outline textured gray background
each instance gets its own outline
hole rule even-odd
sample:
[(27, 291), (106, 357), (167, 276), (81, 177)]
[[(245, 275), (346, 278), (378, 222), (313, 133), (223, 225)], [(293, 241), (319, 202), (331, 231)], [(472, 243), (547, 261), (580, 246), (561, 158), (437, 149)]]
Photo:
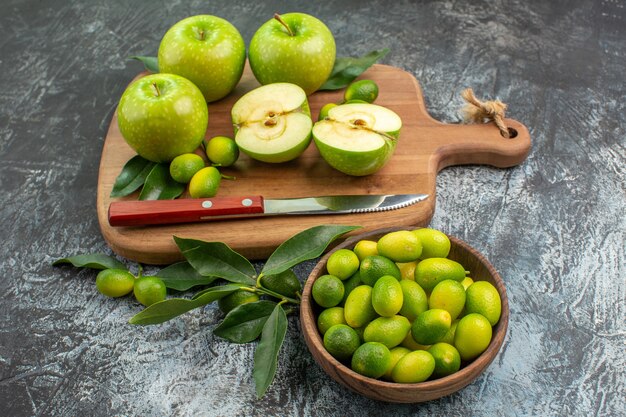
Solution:
[[(432, 1), (241, 2), (4, 0), (0, 2), (0, 238), (0, 415), (217, 415), (221, 416), (322, 415), (626, 415), (625, 336), (625, 126), (626, 8), (623, 0)], [(452, 396), (421, 405), (381, 404), (356, 395), (330, 380), (314, 363), (300, 335), (297, 320), (292, 317), (275, 382), (264, 399), (256, 401), (251, 373), (253, 345), (231, 345), (210, 333), (221, 315), (213, 306), (157, 327), (132, 327), (125, 322), (141, 308), (132, 299), (107, 300), (94, 290), (95, 272), (49, 266), (53, 260), (66, 255), (109, 250), (99, 232), (95, 208), (98, 166), (103, 139), (120, 94), (141, 67), (125, 58), (135, 54), (155, 55), (161, 35), (178, 19), (200, 13), (216, 14), (232, 21), (248, 42), (258, 26), (276, 11), (304, 11), (320, 17), (334, 32), (340, 56), (355, 56), (384, 46), (393, 50), (383, 61), (413, 73), (422, 85), (430, 114), (444, 122), (458, 121), (459, 91), (471, 85), (480, 97), (499, 97), (510, 105), (509, 115), (530, 127), (534, 149), (522, 166), (504, 170), (475, 166), (448, 168), (438, 175), (437, 209), (431, 225), (470, 243), (489, 258), (505, 280), (510, 298), (511, 318), (506, 345), (490, 368), (473, 384)], [(302, 280), (313, 267), (312, 261), (297, 269)]]

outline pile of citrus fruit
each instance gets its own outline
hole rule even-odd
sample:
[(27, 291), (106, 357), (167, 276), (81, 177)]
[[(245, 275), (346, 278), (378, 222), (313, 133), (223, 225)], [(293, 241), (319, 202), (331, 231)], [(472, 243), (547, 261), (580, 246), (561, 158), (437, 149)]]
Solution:
[(349, 366), (357, 373), (373, 378), (379, 378), (400, 383), (417, 383), (450, 375), (480, 355), (491, 344), (492, 330), (501, 316), (501, 300), (497, 289), (487, 281), (474, 281), (462, 265), (448, 257), (450, 250), (450, 239), (443, 233), (433, 228), (389, 232), (376, 241), (359, 240), (353, 249), (339, 249), (329, 257), (326, 266), (327, 274), (320, 276), (312, 286), (312, 297), (322, 309), (316, 320), (325, 348), (333, 357)]

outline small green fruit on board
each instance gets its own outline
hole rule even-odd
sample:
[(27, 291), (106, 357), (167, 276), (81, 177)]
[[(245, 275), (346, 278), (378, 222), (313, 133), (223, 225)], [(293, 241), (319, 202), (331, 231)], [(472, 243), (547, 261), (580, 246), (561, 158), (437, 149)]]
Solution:
[(315, 123), (312, 130), (313, 137), (323, 159), (334, 168), (346, 174), (356, 176), (363, 176), (373, 174), (382, 168), (392, 156), (396, 146), (402, 124), (400, 117), (390, 109), (377, 105), (365, 103), (350, 103), (336, 106), (330, 109), (326, 118)]
[(199, 88), (207, 102), (212, 102), (223, 98), (233, 90), (242, 76), (246, 57), (245, 44), (243, 39), (238, 30), (229, 22), (216, 16), (208, 15), (198, 15), (183, 19), (172, 26), (163, 37), (159, 46), (158, 57), (159, 68), (161, 73), (173, 73), (187, 78)]
[(294, 84), (288, 83), (275, 83), (259, 87), (243, 95), (234, 105), (231, 111), (232, 120), (235, 131), (235, 141), (240, 150), (252, 158), (263, 162), (274, 163), (280, 163), (295, 159), (307, 148), (310, 142), (312, 122), (307, 98), (303, 89)]
[(191, 81), (173, 74), (153, 74), (136, 80), (127, 88), (121, 97), (117, 112), (120, 131), (126, 142), (142, 157), (153, 162), (169, 162), (179, 155), (193, 152), (203, 140), (208, 122), (208, 109), (202, 93)]
[(302, 13), (289, 13), (282, 15), (276, 15), (258, 29), (252, 38), (249, 47), (249, 60), (252, 71), (257, 80), (263, 85), (280, 82), (286, 82), (299, 85), (308, 96), (321, 87), (326, 81), (331, 73), (335, 62), (336, 50), (334, 38), (327, 26), (315, 17)]

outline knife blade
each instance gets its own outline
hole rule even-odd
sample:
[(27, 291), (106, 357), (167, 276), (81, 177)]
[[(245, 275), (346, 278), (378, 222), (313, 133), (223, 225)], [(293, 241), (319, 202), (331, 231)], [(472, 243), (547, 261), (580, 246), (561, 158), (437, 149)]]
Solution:
[(379, 212), (398, 209), (410, 206), (428, 198), (428, 194), (398, 194), (396, 195), (351, 195), (272, 199), (267, 199), (260, 196), (222, 197), (194, 199), (127, 201), (117, 201), (110, 204), (108, 214), (109, 224), (114, 227), (185, 223), (236, 218), (287, 215), (311, 215), (344, 214)]

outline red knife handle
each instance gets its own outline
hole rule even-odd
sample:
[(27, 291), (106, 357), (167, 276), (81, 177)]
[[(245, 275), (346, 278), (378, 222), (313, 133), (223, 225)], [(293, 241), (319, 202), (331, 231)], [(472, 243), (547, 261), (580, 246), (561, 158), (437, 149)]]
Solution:
[(260, 214), (264, 214), (263, 196), (250, 196), (248, 197), (227, 197), (192, 199), (133, 201), (122, 201), (112, 202), (109, 207), (108, 216), (109, 224), (114, 227), (123, 226), (137, 226), (194, 222), (219, 219), (221, 217), (233, 217)]

